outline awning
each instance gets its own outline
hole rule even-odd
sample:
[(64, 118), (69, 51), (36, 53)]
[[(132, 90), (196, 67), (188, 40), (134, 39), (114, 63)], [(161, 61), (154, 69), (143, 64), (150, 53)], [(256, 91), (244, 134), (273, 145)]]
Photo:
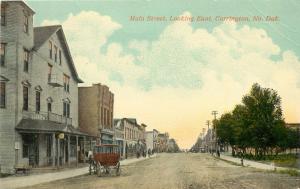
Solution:
[(78, 130), (71, 125), (68, 125), (51, 121), (47, 120), (40, 120), (26, 119), (22, 119), (15, 129), (19, 131), (20, 132), (46, 132), (44, 133), (62, 132), (64, 133), (78, 135), (89, 136), (89, 135)]

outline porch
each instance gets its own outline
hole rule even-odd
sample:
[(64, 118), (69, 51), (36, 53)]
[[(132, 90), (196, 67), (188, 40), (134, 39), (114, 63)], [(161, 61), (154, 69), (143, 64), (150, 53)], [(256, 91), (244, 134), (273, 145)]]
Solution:
[(77, 130), (72, 126), (46, 120), (41, 120), (23, 119), (16, 128), (20, 136), (20, 143), (17, 155), (16, 161), (16, 165), (28, 165), (34, 168), (45, 168), (50, 166), (56, 168), (74, 165), (78, 166), (79, 163), (85, 163), (87, 160), (87, 151), (91, 149), (93, 142), (93, 138), (89, 137), (88, 135)]

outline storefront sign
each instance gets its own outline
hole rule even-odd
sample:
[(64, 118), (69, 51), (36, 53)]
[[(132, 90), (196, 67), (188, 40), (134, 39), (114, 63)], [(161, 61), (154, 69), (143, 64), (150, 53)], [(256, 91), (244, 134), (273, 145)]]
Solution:
[(59, 139), (64, 139), (64, 133), (59, 133), (58, 136)]

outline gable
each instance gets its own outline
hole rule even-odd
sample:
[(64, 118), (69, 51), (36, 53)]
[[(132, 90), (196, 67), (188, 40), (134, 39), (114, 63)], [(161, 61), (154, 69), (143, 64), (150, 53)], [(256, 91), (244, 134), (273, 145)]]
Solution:
[[(58, 44), (58, 42), (61, 48), (62, 56), (64, 56), (66, 61), (65, 62), (69, 69), (71, 74), (70, 74), (77, 83), (83, 83), (83, 82), (79, 77), (76, 70), (70, 51), (62, 28), (59, 24), (54, 26), (36, 27), (34, 29), (34, 48), (37, 52), (40, 49), (45, 49), (45, 55), (51, 62), (51, 60), (48, 53), (49, 47), (49, 40), (58, 38), (57, 39), (56, 44)], [(53, 44), (53, 48), (52, 52), (54, 57), (54, 46)]]

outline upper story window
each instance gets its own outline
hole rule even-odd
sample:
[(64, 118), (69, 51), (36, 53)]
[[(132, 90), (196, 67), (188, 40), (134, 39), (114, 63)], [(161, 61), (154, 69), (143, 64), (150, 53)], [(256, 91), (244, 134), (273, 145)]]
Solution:
[(5, 61), (6, 49), (6, 43), (1, 43), (1, 59), (0, 63), (1, 61), (1, 66), (4, 66), (5, 65)]
[(48, 97), (47, 100), (47, 110), (48, 112), (52, 112), (52, 105), (53, 99), (50, 97)]
[(24, 50), (24, 72), (28, 72), (29, 62), (29, 51), (25, 49)]
[(23, 110), (28, 111), (28, 98), (29, 94), (28, 96), (29, 89), (28, 91), (28, 86), (23, 86)]
[(40, 112), (40, 104), (41, 92), (40, 91), (36, 91), (36, 112)]
[(69, 119), (70, 115), (70, 103), (68, 102), (63, 102), (63, 115), (64, 117), (68, 117)]
[(69, 87), (70, 77), (64, 74), (63, 76), (64, 90), (64, 91), (69, 92)]
[(29, 16), (25, 14), (24, 15), (24, 24), (23, 29), (25, 33), (28, 33), (29, 17)]
[(62, 62), (61, 51), (62, 50), (59, 50), (59, 64), (60, 66)]
[(56, 45), (54, 45), (54, 59), (56, 63), (57, 61), (57, 57), (58, 49)]
[(52, 70), (52, 65), (48, 64), (48, 82), (51, 82)]
[(4, 5), (2, 1), (1, 8), (1, 26), (5, 26), (6, 24), (6, 8), (5, 3)]
[(0, 83), (0, 108), (5, 108), (6, 106), (6, 83), (2, 81)]
[(53, 42), (49, 41), (49, 58), (52, 59), (52, 43)]

